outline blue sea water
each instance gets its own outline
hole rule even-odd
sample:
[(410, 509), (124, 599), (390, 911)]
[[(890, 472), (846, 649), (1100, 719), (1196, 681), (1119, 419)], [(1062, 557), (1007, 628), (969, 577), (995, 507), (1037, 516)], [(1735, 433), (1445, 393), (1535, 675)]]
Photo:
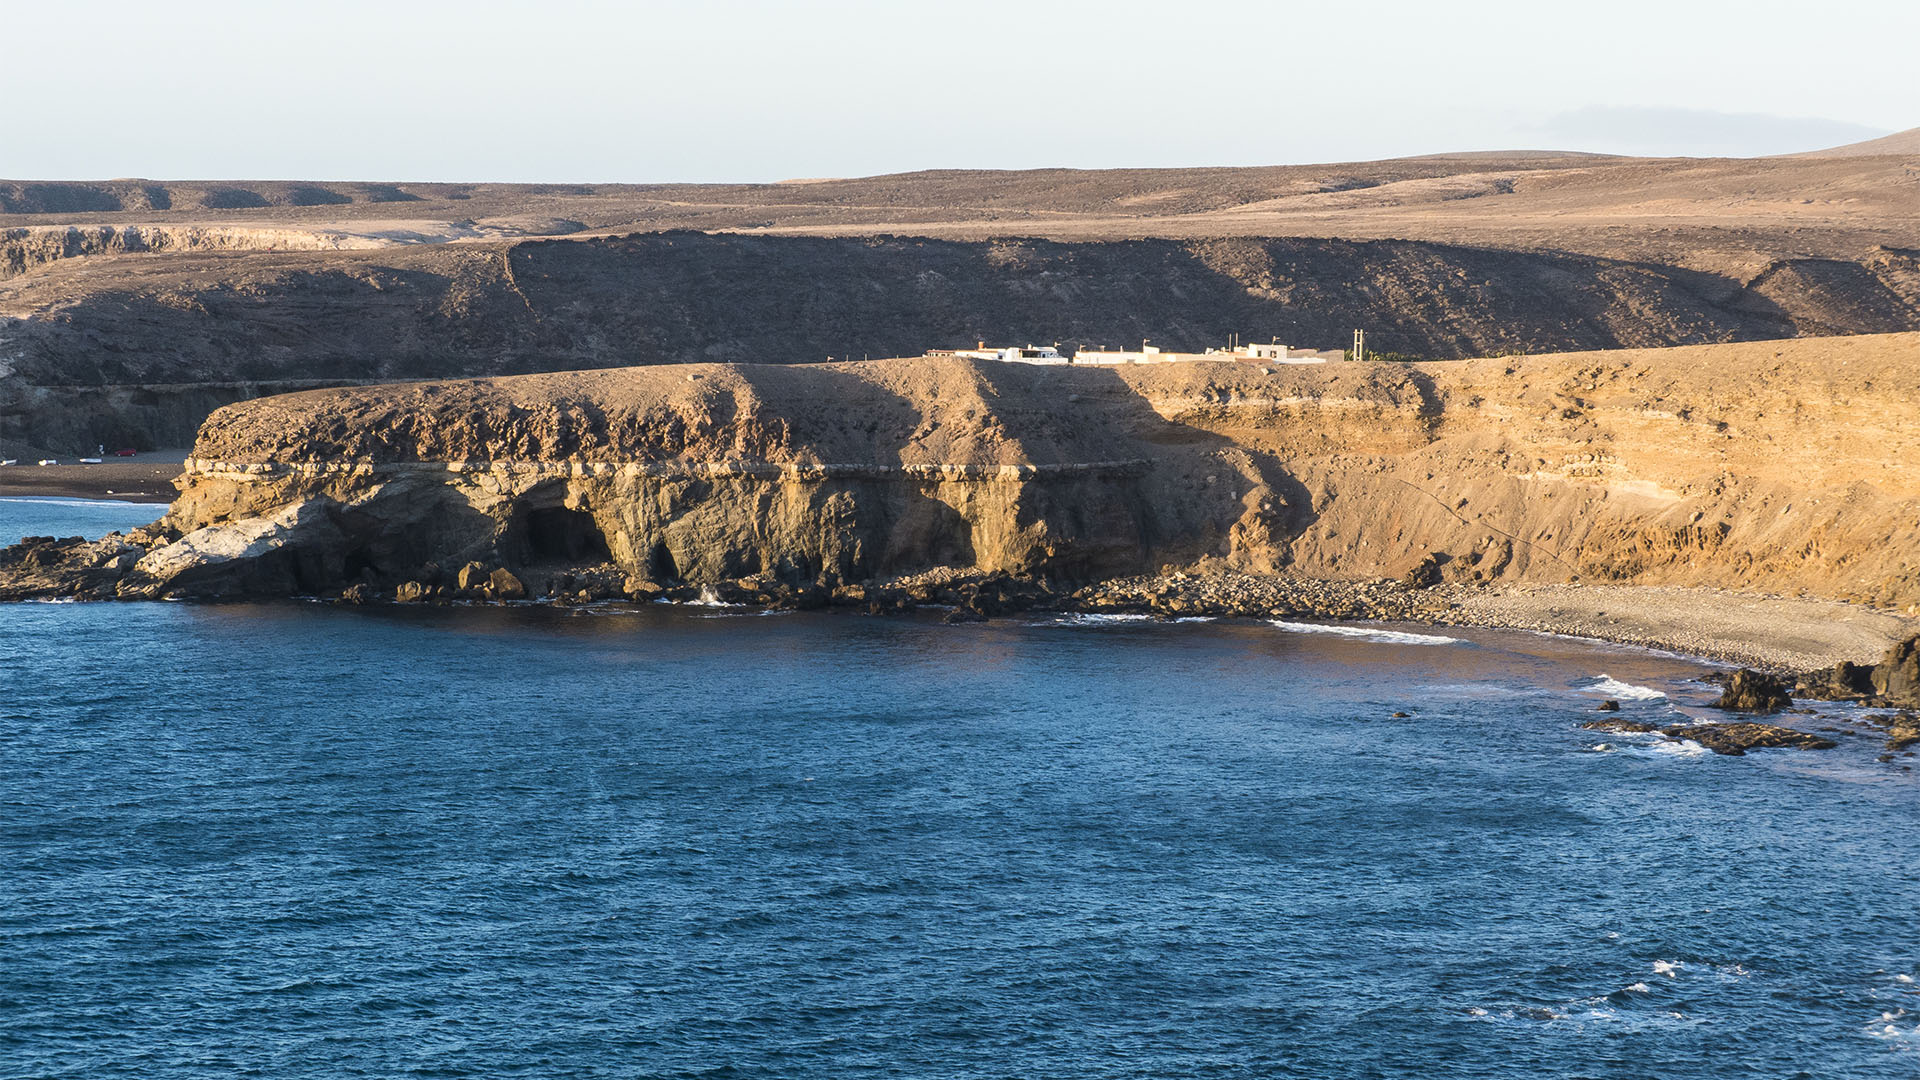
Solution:
[(947, 626), (932, 620), (652, 607), (591, 609), (29, 604), (0, 607), (0, 1077), (1905, 1077), (1920, 1072), (1915, 781), (1863, 737), (1830, 752), (1716, 757), (1690, 745), (1579, 730), (1601, 696), (1621, 697), (1626, 715), (1663, 718), (1709, 697), (1691, 660), (1535, 635), (1068, 618)]
[(108, 500), (0, 497), (0, 546), (15, 544), (26, 536), (84, 536), (92, 540), (114, 531), (126, 531), (155, 521), (166, 512), (166, 505)]

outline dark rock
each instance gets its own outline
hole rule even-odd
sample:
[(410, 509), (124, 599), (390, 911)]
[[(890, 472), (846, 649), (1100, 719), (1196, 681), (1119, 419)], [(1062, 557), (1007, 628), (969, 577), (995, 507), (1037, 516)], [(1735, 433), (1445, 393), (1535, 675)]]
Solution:
[(1920, 742), (1920, 718), (1912, 715), (1903, 715), (1893, 719), (1886, 729), (1888, 737), (1886, 747), (1889, 751), (1904, 750)]
[(1871, 672), (1871, 683), (1874, 694), (1890, 701), (1920, 706), (1920, 635), (1893, 645)]
[(947, 613), (941, 621), (946, 624), (954, 624), (984, 622), (989, 618), (986, 614), (970, 607), (958, 607)]
[(456, 587), (463, 592), (474, 592), (484, 589), (488, 583), (491, 571), (489, 567), (478, 561), (472, 561), (463, 566), (456, 575)]
[(1620, 733), (1647, 733), (1659, 730), (1655, 725), (1622, 718), (1609, 718), (1584, 722), (1579, 726), (1584, 729)]
[(527, 595), (527, 590), (518, 577), (504, 568), (497, 568), (489, 575), (486, 581), (485, 590), (490, 597), (497, 600), (515, 600), (524, 599)]
[(1430, 552), (1404, 576), (1403, 581), (1409, 587), (1421, 589), (1431, 588), (1440, 584), (1444, 565), (1451, 560), (1447, 554), (1436, 552)]
[(352, 585), (342, 591), (340, 599), (345, 602), (358, 605), (367, 603), (375, 597), (371, 586), (363, 582)]
[(1767, 674), (1742, 668), (1729, 679), (1725, 690), (1714, 706), (1719, 709), (1763, 713), (1778, 711), (1792, 704), (1781, 681)]
[(1828, 669), (1820, 669), (1800, 676), (1792, 691), (1794, 697), (1830, 701), (1858, 701), (1872, 696), (1872, 667), (1843, 661)]
[(1605, 699), (1597, 707), (1597, 711), (1606, 712), (1619, 712), (1621, 707), (1619, 701), (1612, 699)]
[(1661, 732), (1671, 738), (1690, 740), (1699, 743), (1715, 753), (1731, 756), (1741, 756), (1751, 749), (1780, 748), (1809, 749), (1830, 749), (1839, 745), (1832, 740), (1808, 733), (1773, 725), (1749, 722), (1668, 727)]

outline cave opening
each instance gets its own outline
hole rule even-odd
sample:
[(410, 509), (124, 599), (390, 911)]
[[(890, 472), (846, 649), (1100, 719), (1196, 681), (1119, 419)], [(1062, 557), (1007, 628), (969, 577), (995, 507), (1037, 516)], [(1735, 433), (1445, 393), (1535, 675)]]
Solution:
[(377, 579), (382, 573), (369, 548), (359, 547), (346, 554), (343, 561), (342, 572), (343, 579), (349, 582), (356, 582), (373, 578)]
[(648, 561), (648, 578), (653, 581), (664, 583), (678, 580), (679, 574), (676, 562), (671, 552), (664, 542), (655, 542)]
[(574, 564), (605, 562), (612, 558), (607, 540), (590, 513), (586, 511), (556, 507), (531, 510), (526, 515), (524, 524), (526, 543), (536, 561), (562, 561)]

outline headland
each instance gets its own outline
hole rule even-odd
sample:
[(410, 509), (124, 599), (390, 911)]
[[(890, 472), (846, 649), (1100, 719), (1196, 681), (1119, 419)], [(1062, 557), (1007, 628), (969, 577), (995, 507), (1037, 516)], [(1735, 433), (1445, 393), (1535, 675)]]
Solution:
[(91, 543), (50, 541), (8, 553), (6, 597), (227, 598), (315, 595), (361, 601), (693, 599), (889, 610), (950, 603), (962, 619), (1029, 607), (1422, 620), (1522, 627), (1649, 644), (1789, 670), (1871, 660), (1913, 630), (1920, 598), (1920, 411), (1904, 377), (1920, 362), (1920, 333), (1412, 364), (1337, 362), (1309, 366), (1203, 363), (1093, 368), (931, 358), (811, 365), (680, 365), (302, 392), (224, 407), (201, 430), (168, 516), (148, 531)]

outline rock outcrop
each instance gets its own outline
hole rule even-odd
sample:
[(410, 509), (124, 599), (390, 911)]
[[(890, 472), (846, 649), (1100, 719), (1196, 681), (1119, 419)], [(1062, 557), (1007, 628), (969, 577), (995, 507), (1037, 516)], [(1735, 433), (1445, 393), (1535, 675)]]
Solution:
[(1717, 754), (1729, 756), (1741, 756), (1753, 749), (1834, 749), (1838, 744), (1833, 740), (1781, 726), (1751, 722), (1675, 725), (1665, 727), (1633, 720), (1611, 718), (1582, 723), (1583, 729), (1632, 734), (1658, 734), (1670, 739), (1696, 742)]
[(1830, 669), (1810, 673), (1800, 679), (1796, 691), (1800, 696), (1833, 701), (1873, 701), (1885, 705), (1920, 706), (1920, 636), (1893, 643), (1876, 664), (1868, 665), (1842, 661)]
[(1920, 705), (1920, 636), (1894, 645), (1872, 671), (1870, 678), (1874, 693), (1881, 698), (1906, 705)]
[(1662, 732), (1666, 737), (1697, 742), (1717, 754), (1739, 756), (1753, 749), (1788, 748), (1793, 749), (1832, 749), (1838, 745), (1833, 740), (1777, 725), (1746, 722), (1740, 723), (1691, 725), (1666, 728)]
[(1785, 685), (1779, 679), (1761, 672), (1743, 668), (1735, 672), (1714, 707), (1725, 710), (1764, 713), (1776, 712), (1792, 704)]
[[(904, 355), (986, 339), (1117, 346), (1149, 337), (1162, 345), (1201, 349), (1236, 333), (1319, 348), (1342, 344), (1361, 326), (1375, 349), (1436, 359), (1920, 329), (1920, 255), (1900, 248), (1858, 261), (1786, 259), (1757, 271), (1742, 264), (1716, 270), (1573, 253), (1385, 240), (1222, 238), (1082, 242), (723, 235), (682, 232), (575, 240), (389, 246), (381, 250), (321, 250), (387, 242), (345, 231), (305, 230), (287, 227), (101, 225), (0, 230), (0, 270), (41, 268), (0, 282), (0, 447), (90, 448), (98, 444), (181, 445), (217, 405), (312, 386), (695, 362), (784, 363)], [(66, 253), (126, 251), (78, 262)], [(251, 256), (204, 254), (253, 248)]]
[(534, 596), (623, 593), (761, 580), (821, 591), (935, 571), (1006, 577), (1066, 589), (1170, 570), (1313, 582), (1393, 581), (1371, 610), (1418, 610), (1431, 587), (1569, 581), (1698, 586), (1855, 600), (1887, 609), (1920, 605), (1920, 483), (1906, 464), (1920, 456), (1920, 409), (1905, 375), (1920, 361), (1920, 334), (1416, 365), (1347, 363), (1304, 368), (1206, 363), (1110, 369), (919, 359), (808, 366), (688, 365), (293, 394), (225, 408), (205, 424), (174, 508), (113, 588), (126, 596), (331, 594), (363, 582), (383, 598), (448, 586), (442, 567), (506, 568)]

